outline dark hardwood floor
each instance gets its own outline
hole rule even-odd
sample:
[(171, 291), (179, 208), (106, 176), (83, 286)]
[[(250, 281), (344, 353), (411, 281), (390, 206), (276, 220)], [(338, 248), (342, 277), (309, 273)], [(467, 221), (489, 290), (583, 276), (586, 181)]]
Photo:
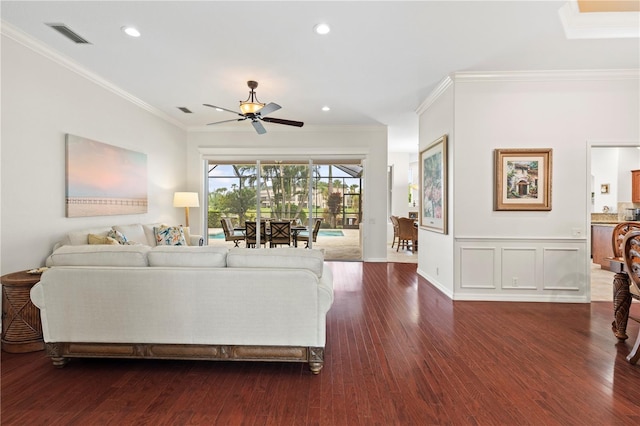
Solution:
[[(318, 376), (311, 375), (306, 364), (186, 361), (110, 360), (72, 360), (64, 369), (55, 369), (42, 352), (26, 354), (1, 354), (1, 421), (3, 425), (119, 425), (138, 424), (161, 425), (627, 425), (640, 425), (640, 365), (632, 366), (625, 359), (638, 332), (638, 324), (630, 321), (628, 343), (618, 343), (611, 331), (612, 303), (572, 304), (485, 302), (452, 302), (416, 274), (416, 264), (384, 263), (332, 262), (335, 282), (335, 301), (326, 321), (328, 325), (325, 367)], [(640, 313), (638, 303), (631, 308), (636, 317)]]

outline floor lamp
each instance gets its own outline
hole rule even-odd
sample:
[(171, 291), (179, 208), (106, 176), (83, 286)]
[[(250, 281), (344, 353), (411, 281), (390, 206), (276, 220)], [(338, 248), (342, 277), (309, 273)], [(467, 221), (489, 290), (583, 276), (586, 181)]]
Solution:
[(175, 192), (174, 197), (173, 203), (174, 207), (184, 207), (185, 209), (186, 227), (189, 227), (189, 207), (199, 207), (198, 193), (194, 192)]

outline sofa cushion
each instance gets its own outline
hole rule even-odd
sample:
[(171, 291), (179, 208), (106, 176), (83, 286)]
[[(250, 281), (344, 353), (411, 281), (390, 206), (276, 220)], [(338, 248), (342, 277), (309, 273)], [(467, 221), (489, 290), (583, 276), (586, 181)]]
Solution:
[(188, 247), (174, 246), (156, 246), (149, 251), (148, 256), (149, 266), (154, 267), (226, 267), (226, 261), (228, 249), (224, 247), (204, 246), (192, 246)]
[(147, 254), (151, 248), (145, 245), (67, 245), (58, 248), (47, 258), (46, 265), (49, 266), (148, 266)]
[(112, 227), (98, 227), (100, 228), (85, 229), (87, 230), (69, 232), (67, 235), (67, 239), (63, 242), (64, 244), (79, 245), (84, 245), (88, 244), (88, 234), (101, 235), (106, 236), (109, 231)]
[(142, 224), (132, 224), (128, 225), (117, 225), (113, 226), (114, 230), (122, 233), (128, 242), (133, 242), (146, 245), (151, 245), (147, 238), (143, 228)]
[(95, 234), (88, 234), (88, 243), (91, 245), (116, 245), (120, 244), (117, 240), (108, 236), (99, 235)]
[(147, 240), (147, 244), (153, 247), (157, 245), (156, 240), (154, 229), (155, 227), (166, 226), (168, 226), (161, 223), (153, 223), (151, 224), (146, 224), (142, 225)]
[(159, 247), (161, 245), (172, 246), (187, 246), (182, 226), (166, 226), (164, 225), (159, 227), (154, 227), (154, 231), (156, 243)]
[(306, 269), (312, 271), (318, 278), (322, 277), (324, 262), (324, 256), (321, 250), (315, 249), (287, 248), (261, 249), (231, 248), (227, 257), (227, 267), (232, 268), (274, 268), (297, 269)]

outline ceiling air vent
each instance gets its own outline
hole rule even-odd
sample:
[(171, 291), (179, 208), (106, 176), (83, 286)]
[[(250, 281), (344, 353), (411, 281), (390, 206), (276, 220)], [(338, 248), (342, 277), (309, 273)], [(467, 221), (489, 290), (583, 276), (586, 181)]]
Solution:
[(78, 44), (92, 44), (80, 36), (64, 24), (60, 23), (46, 23), (46, 25), (52, 28), (58, 32), (72, 41)]
[(180, 110), (185, 113), (188, 113), (189, 114), (193, 112), (188, 109), (189, 108), (183, 107), (176, 107)]

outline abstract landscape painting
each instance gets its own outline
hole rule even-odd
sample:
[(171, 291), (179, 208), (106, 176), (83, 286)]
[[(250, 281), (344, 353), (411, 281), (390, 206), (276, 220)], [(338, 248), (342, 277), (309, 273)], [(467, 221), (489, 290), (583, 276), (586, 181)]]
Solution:
[(144, 154), (69, 134), (66, 134), (66, 217), (77, 217), (134, 214), (147, 213), (147, 156)]

